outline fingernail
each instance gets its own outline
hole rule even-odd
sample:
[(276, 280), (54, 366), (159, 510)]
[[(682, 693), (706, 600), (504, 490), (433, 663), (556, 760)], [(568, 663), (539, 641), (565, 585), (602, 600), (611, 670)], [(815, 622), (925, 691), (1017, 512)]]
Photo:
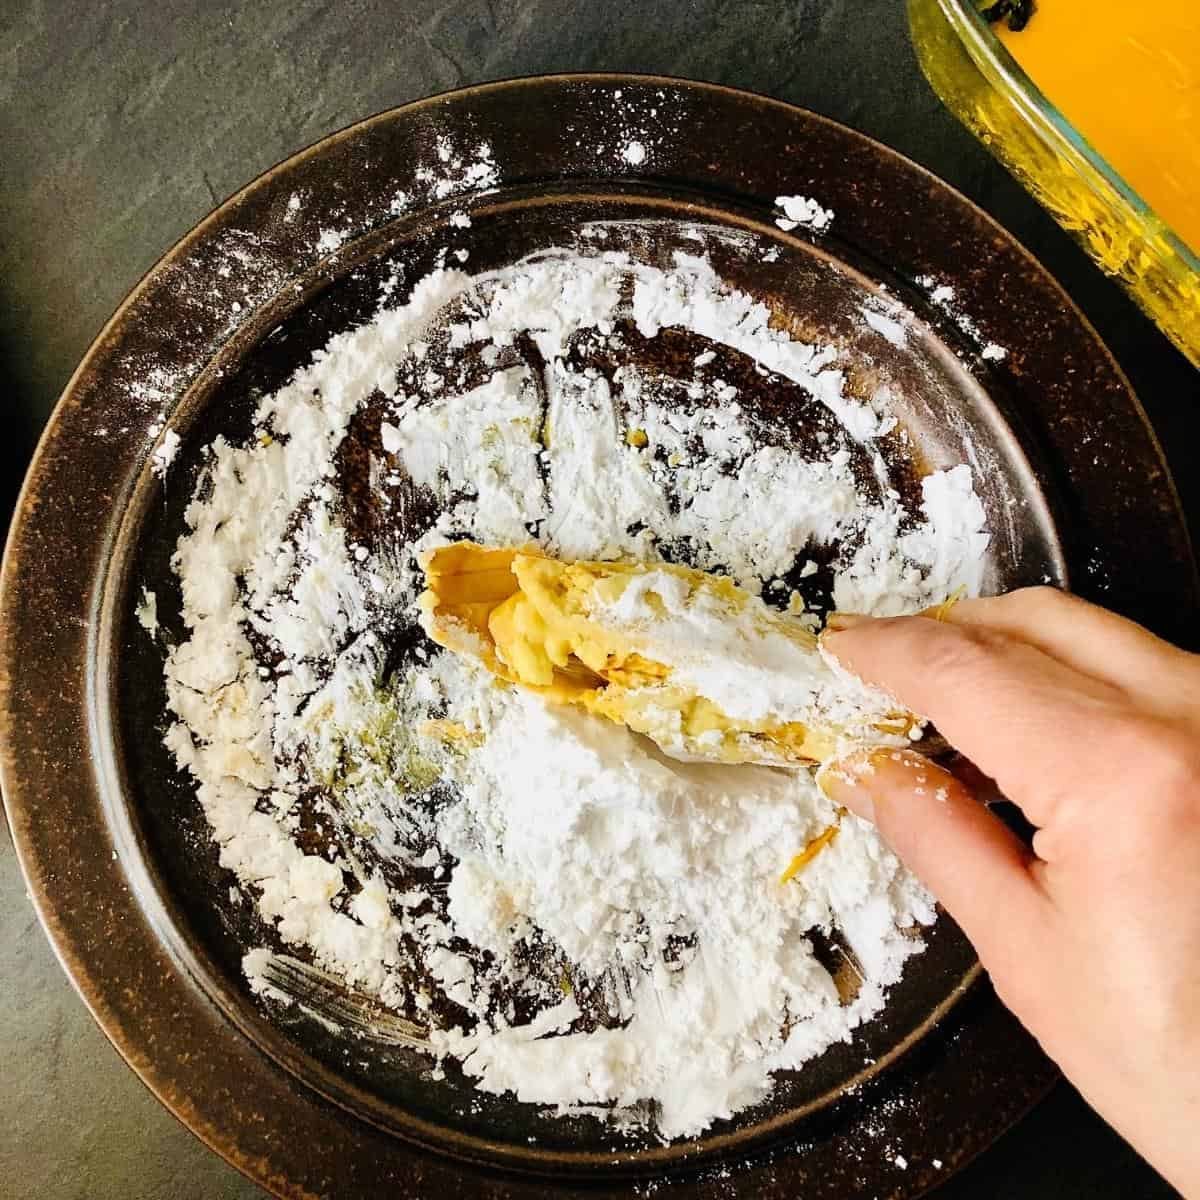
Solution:
[(869, 752), (860, 751), (850, 756), (826, 762), (816, 772), (815, 781), (824, 794), (836, 805), (847, 809), (864, 819), (873, 822), (875, 818), (874, 799), (866, 781), (876, 771)]
[(828, 615), (825, 625), (825, 631), (838, 632), (844, 631), (867, 622), (873, 619), (867, 615), (847, 612), (833, 612)]

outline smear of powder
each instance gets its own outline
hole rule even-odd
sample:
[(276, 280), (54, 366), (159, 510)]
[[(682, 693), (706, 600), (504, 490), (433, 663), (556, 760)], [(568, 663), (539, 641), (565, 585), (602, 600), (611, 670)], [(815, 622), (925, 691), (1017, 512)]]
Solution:
[(961, 306), (955, 288), (937, 281), (933, 276), (923, 275), (916, 278), (917, 283), (928, 290), (930, 300), (951, 318), (960, 330), (977, 343), (981, 343), (981, 356), (985, 361), (997, 363), (1007, 358), (1009, 350), (993, 341), (987, 340), (978, 324)]
[(868, 298), (861, 306), (860, 311), (863, 319), (867, 325), (881, 335), (894, 346), (900, 349), (907, 348), (908, 341), (907, 312), (902, 305), (888, 297), (877, 295)]
[[(892, 424), (888, 413), (849, 394), (836, 349), (800, 343), (773, 327), (767, 307), (723, 284), (703, 258), (678, 255), (671, 269), (648, 268), (614, 252), (584, 257), (559, 251), (484, 277), (440, 269), (419, 283), (405, 304), (334, 340), (284, 388), (261, 401), (249, 445), (214, 441), (176, 553), (187, 636), (166, 658), (171, 751), (192, 774), (222, 859), (284, 941), (309, 948), (319, 963), (431, 1026), (436, 1053), (457, 1057), (480, 1088), (571, 1111), (608, 1106), (670, 1138), (694, 1134), (764, 1096), (777, 1069), (798, 1067), (875, 1015), (920, 943), (906, 931), (934, 920), (931, 898), (867, 827), (852, 817), (793, 883), (778, 882), (791, 857), (840, 818), (807, 773), (677, 762), (622, 728), (503, 688), (468, 663), (427, 644), (386, 675), (393, 638), (415, 624), (416, 552), (460, 535), (495, 544), (534, 541), (562, 557), (656, 560), (670, 550), (760, 593), (823, 547), (838, 607), (863, 612), (912, 611), (979, 584), (988, 534), (966, 465), (925, 479), (921, 512), (907, 512), (887, 486), (866, 495), (851, 466), (853, 447), (869, 448)], [(842, 424), (841, 442), (814, 460), (789, 447), (788, 433), (742, 411), (736, 386), (697, 374), (689, 404), (668, 403), (653, 373), (629, 365), (606, 377), (581, 361), (582, 347), (620, 354), (622, 320), (651, 340), (665, 329), (688, 329), (803, 387)], [(371, 485), (390, 504), (413, 488), (441, 513), (416, 540), (358, 544), (349, 532), (330, 465), (356, 411), (386, 397)], [(843, 1005), (808, 936), (813, 928), (844, 937), (865, 972), (857, 997)], [(330, 854), (306, 853), (297, 837), (313, 810), (337, 834)], [(484, 381), (460, 386), (452, 363), (468, 350), (493, 367)], [(250, 955), (246, 971), (261, 990), (261, 955)], [(712, 373), (714, 359), (699, 355), (693, 370)], [(516, 350), (533, 343), (542, 367)], [(250, 638), (271, 651), (265, 667)]]
[(173, 430), (165, 430), (161, 441), (152, 454), (151, 466), (155, 474), (161, 478), (165, 477), (177, 453), (181, 443), (180, 435)]

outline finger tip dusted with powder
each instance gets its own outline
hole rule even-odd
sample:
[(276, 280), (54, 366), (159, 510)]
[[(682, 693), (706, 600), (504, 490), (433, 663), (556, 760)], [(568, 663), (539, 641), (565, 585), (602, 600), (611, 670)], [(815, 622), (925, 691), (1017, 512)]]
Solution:
[(874, 822), (875, 816), (874, 804), (868, 780), (875, 770), (870, 750), (860, 750), (848, 756), (829, 760), (822, 764), (814, 776), (819, 789), (835, 804), (847, 809), (863, 819)]
[(833, 802), (872, 822), (899, 857), (920, 877), (978, 943), (990, 947), (996, 944), (995, 905), (1008, 895), (1016, 904), (1029, 892), (1028, 864), (1031, 853), (976, 797), (956, 775), (915, 751), (903, 748), (858, 751), (824, 766), (819, 774), (820, 787)]

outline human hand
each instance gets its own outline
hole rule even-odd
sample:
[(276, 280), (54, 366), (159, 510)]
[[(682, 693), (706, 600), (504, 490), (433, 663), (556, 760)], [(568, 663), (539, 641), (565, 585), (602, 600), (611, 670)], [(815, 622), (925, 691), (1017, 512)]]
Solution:
[(1031, 851), (955, 776), (912, 751), (863, 751), (824, 768), (818, 780), (833, 800), (875, 823), (886, 840), (939, 899), (972, 941), (1000, 996), (1094, 1107), (1183, 1193), (1200, 1198), (1200, 657), (1177, 649), (1123, 618), (1051, 588), (1033, 588), (998, 598), (961, 602), (943, 619), (834, 617), (822, 644), (840, 663), (931, 720), (948, 741), (991, 778), (1037, 829)]

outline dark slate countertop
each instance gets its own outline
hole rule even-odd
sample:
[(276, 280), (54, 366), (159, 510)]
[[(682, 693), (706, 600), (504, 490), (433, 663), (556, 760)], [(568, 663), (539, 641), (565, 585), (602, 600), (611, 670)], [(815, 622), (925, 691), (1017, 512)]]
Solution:
[[(263, 0), (252, 5), (180, 0), (114, 0), (85, 6), (58, 0), (9, 0), (0, 7), (0, 377), (6, 413), (0, 517), (7, 514), (41, 425), (92, 337), (139, 275), (214, 205), (272, 163), (358, 117), (461, 84), (545, 71), (604, 69), (675, 74), (749, 88), (809, 107), (877, 137), (932, 169), (995, 215), (1054, 272), (1100, 330), (1133, 380), (1166, 448), (1189, 514), (1200, 513), (1200, 481), (1192, 467), (1200, 421), (1200, 377), (943, 109), (923, 81), (909, 47), (902, 0)], [(32, 913), (8, 838), (0, 837), (0, 1192), (14, 1200), (209, 1200), (262, 1195), (192, 1137), (149, 1094), (106, 1042), (57, 965)], [(937, 1195), (972, 1200), (1154, 1200), (1175, 1194), (1064, 1086)]]

